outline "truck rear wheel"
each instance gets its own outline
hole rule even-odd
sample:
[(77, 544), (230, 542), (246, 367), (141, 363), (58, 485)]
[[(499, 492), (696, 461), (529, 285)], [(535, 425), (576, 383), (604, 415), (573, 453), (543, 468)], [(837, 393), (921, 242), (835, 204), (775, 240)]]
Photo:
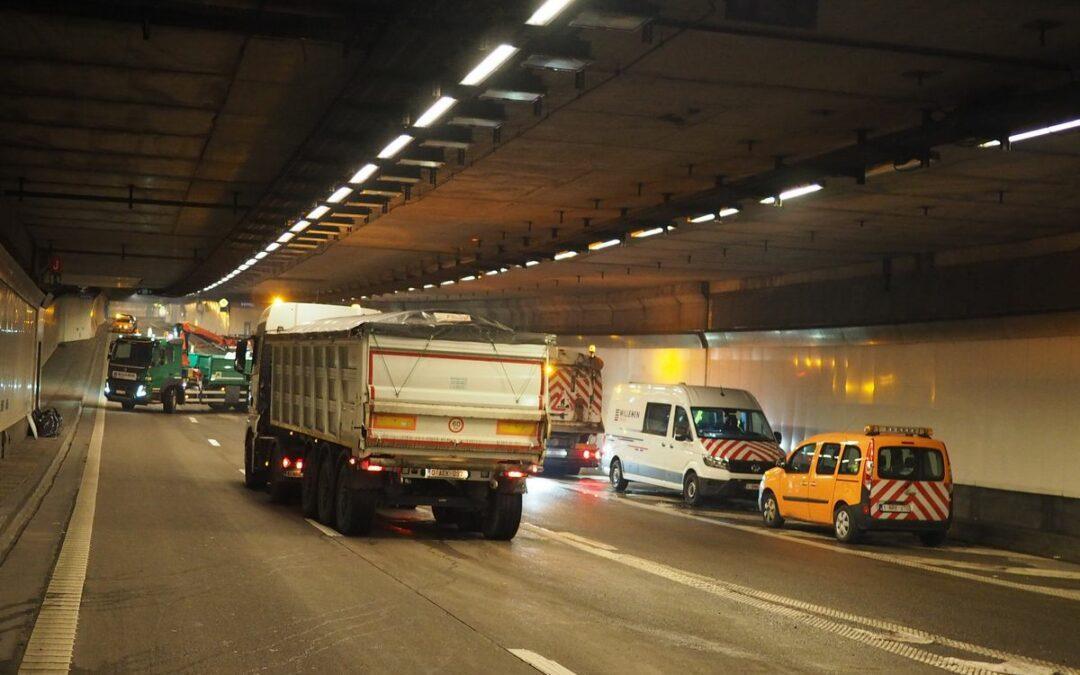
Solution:
[(371, 490), (354, 489), (349, 486), (349, 465), (342, 461), (337, 477), (337, 486), (335, 504), (337, 527), (338, 531), (347, 536), (364, 535), (370, 533), (373, 528), (378, 502), (378, 493)]
[(334, 459), (331, 454), (324, 454), (319, 463), (316, 490), (316, 500), (317, 518), (320, 522), (329, 526), (335, 526), (335, 487), (336, 469)]
[(301, 482), (301, 507), (304, 517), (318, 519), (318, 477), (321, 465), (320, 461), (322, 454), (319, 450), (313, 449), (306, 454)]
[(510, 540), (515, 536), (520, 524), (522, 509), (522, 494), (494, 494), (483, 517), (482, 532), (486, 539), (497, 540)]
[(245, 487), (254, 490), (259, 490), (264, 488), (266, 484), (265, 473), (255, 470), (253, 464), (253, 453), (252, 440), (249, 438), (245, 446), (244, 481)]

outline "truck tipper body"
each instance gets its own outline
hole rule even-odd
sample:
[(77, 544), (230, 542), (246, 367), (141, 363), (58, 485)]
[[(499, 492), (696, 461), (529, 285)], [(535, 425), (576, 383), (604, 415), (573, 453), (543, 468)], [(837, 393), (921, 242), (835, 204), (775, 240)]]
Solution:
[(543, 466), (545, 474), (562, 475), (576, 474), (583, 468), (598, 467), (600, 437), (603, 432), (602, 407), (603, 402), (602, 361), (593, 351), (560, 347), (553, 349), (547, 371), (551, 433), (547, 443)]
[[(526, 479), (540, 461), (549, 430), (545, 370), (552, 335), (518, 333), (502, 325), (467, 315), (420, 311), (329, 317), (289, 326), (273, 313), (295, 310), (297, 315), (333, 312), (325, 306), (300, 305), (295, 308), (275, 306), (268, 309), (253, 342), (252, 401), (245, 447), (245, 483), (252, 488), (269, 487), (272, 498), (283, 499), (298, 482), (304, 514), (350, 535), (369, 532), (377, 507), (429, 505), (439, 523), (479, 532), (492, 539), (511, 539), (517, 531)], [(248, 355), (241, 342), (236, 364), (242, 369)]]
[(192, 374), (192, 381), (187, 390), (186, 395), (189, 402), (204, 403), (215, 409), (233, 408), (237, 410), (246, 409), (248, 401), (249, 375), (234, 368), (237, 339), (222, 336), (190, 323), (177, 323), (173, 329), (174, 336), (182, 340)]

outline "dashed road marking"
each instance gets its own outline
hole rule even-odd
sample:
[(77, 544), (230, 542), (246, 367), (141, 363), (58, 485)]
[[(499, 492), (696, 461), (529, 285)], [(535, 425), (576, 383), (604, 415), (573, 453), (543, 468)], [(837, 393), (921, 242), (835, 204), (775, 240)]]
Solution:
[(549, 675), (574, 675), (574, 672), (566, 668), (560, 664), (537, 653), (526, 649), (519, 649), (507, 649), (510, 653), (531, 666), (540, 672)]
[(310, 518), (305, 518), (306, 522), (327, 536), (332, 537), (341, 537), (340, 533), (328, 527), (321, 523)]
[[(98, 399), (91, 436), (79, 489), (57, 562), (46, 590), (45, 598), (37, 617), (20, 666), (20, 672), (54, 672), (67, 673), (71, 667), (79, 614), (89, 559), (99, 477), (100, 460), (106, 410), (106, 401), (102, 392)], [(102, 378), (107, 367), (107, 361), (103, 366)]]
[(238, 469), (239, 473), (246, 476), (246, 472), (243, 468), (239, 468), (241, 469)]
[[(623, 497), (611, 500), (617, 503), (651, 511), (711, 524), (767, 537), (771, 537), (840, 554), (857, 556), (878, 561), (1007, 588), (1039, 594), (1066, 600), (1080, 601), (1080, 590), (1043, 586), (997, 578), (947, 567), (951, 562), (945, 559), (931, 564), (892, 553), (886, 554), (849, 546), (841, 546), (825, 542), (810, 534), (792, 530), (786, 531), (769, 530), (761, 526), (746, 525), (725, 521), (720, 518), (687, 513), (678, 509), (646, 503)], [(592, 491), (584, 491), (570, 484), (559, 484), (565, 489), (594, 494)]]
[(191, 423), (199, 423), (198, 419), (197, 418), (193, 416), (189, 416), (188, 418)]
[[(585, 552), (708, 594), (786, 618), (904, 658), (952, 672), (965, 673), (1006, 673), (1018, 675), (1062, 673), (1078, 673), (1076, 669), (961, 641), (886, 621), (864, 617), (768, 592), (703, 576), (650, 560), (612, 550), (609, 545), (524, 522), (523, 528), (549, 540), (556, 541)], [(921, 648), (927, 645), (935, 645), (961, 654), (965, 657), (941, 654)], [(972, 656), (993, 660), (974, 660)]]
[(220, 444), (216, 439), (210, 438), (206, 440), (208, 440), (209, 444), (215, 447), (220, 447)]

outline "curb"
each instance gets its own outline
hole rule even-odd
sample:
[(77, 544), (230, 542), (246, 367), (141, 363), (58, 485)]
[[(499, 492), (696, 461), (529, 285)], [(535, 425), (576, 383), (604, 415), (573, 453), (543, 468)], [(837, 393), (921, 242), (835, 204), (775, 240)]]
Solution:
[(0, 566), (6, 561), (7, 556), (18, 540), (26, 526), (37, 510), (52, 485), (59, 470), (68, 455), (78, 429), (83, 410), (83, 405), (80, 401), (74, 422), (70, 426), (70, 431), (48, 467), (31, 493), (24, 498), (21, 504), (5, 524), (0, 525)]

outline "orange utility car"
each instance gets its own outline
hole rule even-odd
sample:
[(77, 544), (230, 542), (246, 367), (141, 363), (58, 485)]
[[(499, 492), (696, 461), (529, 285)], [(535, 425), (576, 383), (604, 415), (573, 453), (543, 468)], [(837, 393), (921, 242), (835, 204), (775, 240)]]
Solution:
[(952, 476), (945, 443), (933, 439), (929, 428), (869, 425), (862, 433), (827, 433), (808, 438), (763, 475), (759, 495), (759, 504), (766, 526), (779, 528), (787, 518), (832, 525), (837, 539), (846, 543), (855, 542), (863, 532), (871, 530), (907, 531), (915, 533), (925, 545), (934, 546), (942, 542), (951, 523)]

